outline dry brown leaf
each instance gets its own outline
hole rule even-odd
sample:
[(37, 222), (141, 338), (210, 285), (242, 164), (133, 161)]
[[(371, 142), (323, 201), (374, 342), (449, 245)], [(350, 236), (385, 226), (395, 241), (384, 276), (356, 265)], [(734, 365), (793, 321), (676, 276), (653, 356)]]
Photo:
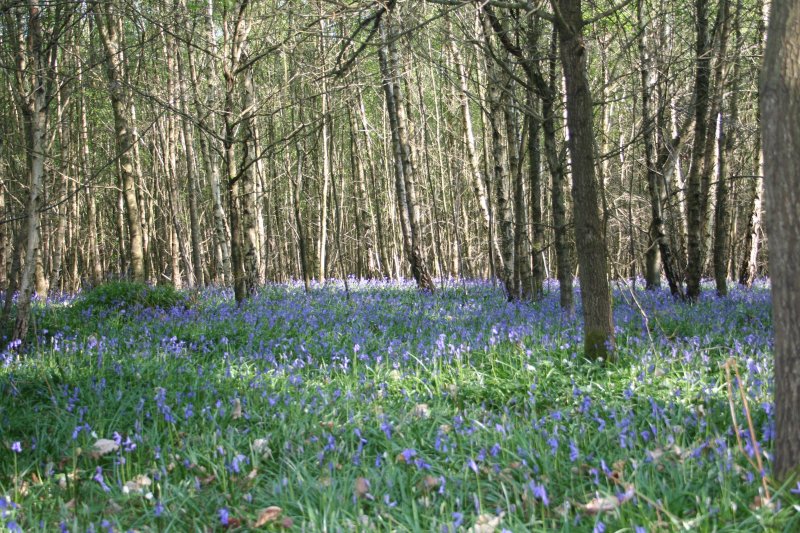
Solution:
[(494, 532), (500, 524), (504, 513), (499, 514), (501, 515), (482, 514), (477, 517), (474, 525), (466, 531), (468, 533), (494, 533)]
[(429, 492), (439, 487), (441, 483), (440, 479), (434, 476), (429, 475), (419, 482), (419, 487), (423, 492)]
[(754, 499), (754, 501), (750, 504), (749, 508), (752, 510), (756, 510), (761, 508), (774, 509), (774, 502), (771, 500), (763, 497), (758, 494)]
[(285, 529), (290, 529), (293, 525), (294, 523), (292, 518), (290, 517), (286, 517), (281, 521), (280, 526), (281, 527)]
[(226, 526), (224, 526), (224, 529), (236, 529), (242, 526), (242, 520), (236, 517), (228, 517), (228, 522)]
[(363, 477), (358, 477), (355, 482), (354, 493), (357, 498), (365, 498), (371, 500), (375, 498), (369, 493), (370, 487), (370, 481)]
[(269, 439), (258, 438), (254, 440), (252, 444), (252, 448), (254, 452), (264, 457), (268, 457), (272, 455), (271, 449), (269, 445)]
[(252, 481), (253, 480), (257, 477), (258, 473), (257, 469), (252, 469), (248, 474), (246, 477), (247, 477), (247, 479)]
[(282, 512), (282, 508), (275, 506), (271, 506), (261, 510), (257, 519), (253, 525), (253, 527), (257, 528), (265, 525), (270, 522), (276, 521), (279, 517)]
[(430, 410), (428, 404), (422, 403), (415, 405), (412, 413), (416, 418), (425, 419), (430, 418)]
[(203, 478), (199, 478), (199, 481), (201, 485), (205, 486), (210, 484), (216, 480), (216, 476), (212, 474), (212, 475)]
[(661, 448), (655, 448), (657, 449), (647, 451), (648, 456), (649, 456), (652, 461), (657, 463), (661, 457), (665, 454), (665, 451)]
[(143, 493), (146, 487), (148, 487), (152, 484), (152, 480), (148, 476), (144, 475), (139, 475), (125, 483), (123, 487), (123, 492), (127, 494), (130, 493)]
[(90, 456), (95, 459), (116, 451), (119, 449), (119, 445), (114, 440), (104, 439), (98, 439), (94, 444), (90, 453)]
[(636, 494), (633, 485), (627, 485), (624, 493), (619, 496), (611, 496), (594, 498), (586, 504), (576, 504), (577, 507), (589, 514), (597, 514), (601, 512), (611, 511), (617, 508), (623, 503), (631, 499)]
[(237, 397), (234, 401), (234, 406), (232, 412), (232, 417), (234, 420), (238, 419), (242, 417), (242, 407), (241, 400)]

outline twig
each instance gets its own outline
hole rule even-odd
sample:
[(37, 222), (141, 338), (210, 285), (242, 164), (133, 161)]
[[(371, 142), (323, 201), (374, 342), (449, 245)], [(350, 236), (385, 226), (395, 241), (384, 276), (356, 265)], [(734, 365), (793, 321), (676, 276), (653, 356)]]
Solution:
[[(748, 402), (743, 388), (741, 379), (735, 359), (729, 358), (724, 365), (726, 377), (729, 405), (738, 447), (753, 469), (758, 470), (766, 502), (764, 503), (769, 504), (771, 498), (761, 458), (761, 455), (754, 428)], [(738, 388), (745, 412), (748, 425), (749, 433), (756, 459), (755, 464), (745, 451), (741, 439), (734, 404), (732, 387), (731, 370), (732, 366), (737, 380)]]

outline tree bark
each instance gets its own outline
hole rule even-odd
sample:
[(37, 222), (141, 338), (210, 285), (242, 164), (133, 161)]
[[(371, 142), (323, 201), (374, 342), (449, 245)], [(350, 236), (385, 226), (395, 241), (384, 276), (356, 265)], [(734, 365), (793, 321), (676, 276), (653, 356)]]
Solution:
[(119, 161), (120, 181), (124, 200), (129, 239), (129, 249), (132, 280), (141, 282), (145, 282), (144, 251), (140, 210), (137, 195), (137, 185), (141, 178), (136, 172), (132, 151), (136, 142), (129, 110), (129, 97), (125, 88), (124, 63), (125, 59), (115, 6), (112, 1), (95, 2), (91, 4), (98, 30), (105, 54), (106, 75), (109, 83), (108, 90), (113, 112)]
[(800, 195), (800, 74), (800, 3), (787, 0), (773, 0), (769, 21), (769, 28), (761, 80), (761, 97), (760, 108), (762, 116), (767, 224), (770, 237), (769, 249), (775, 335), (775, 404), (776, 426), (774, 475), (779, 482), (797, 473), (800, 462), (800, 375), (800, 275), (798, 268), (800, 260)]
[(695, 0), (696, 28), (696, 65), (694, 95), (694, 135), (691, 165), (686, 183), (687, 195), (687, 296), (689, 300), (696, 301), (700, 295), (704, 261), (704, 248), (705, 230), (707, 226), (707, 216), (708, 190), (703, 186), (707, 176), (711, 169), (707, 168), (706, 161), (710, 84), (711, 48), (708, 33), (708, 0)]
[(587, 53), (583, 43), (582, 28), (583, 24), (580, 0), (553, 0), (554, 8), (558, 10), (561, 16), (558, 28), (561, 61), (563, 66), (566, 92), (567, 123), (569, 134), (569, 147), (572, 161), (573, 177), (572, 195), (575, 208), (575, 233), (581, 288), (584, 323), (584, 350), (586, 358), (606, 360), (613, 357), (615, 341), (610, 288), (608, 280), (606, 252), (598, 201), (597, 180), (595, 173), (595, 151), (592, 100), (586, 69)]
[[(488, 89), (489, 121), (492, 144), (492, 181), (494, 188), (500, 231), (501, 254), (500, 258), (500, 278), (504, 286), (506, 297), (511, 301), (518, 297), (514, 281), (514, 226), (511, 200), (509, 192), (509, 149), (506, 129), (504, 121), (504, 108), (509, 105), (508, 92), (510, 88), (510, 79), (501, 67), (492, 63), (488, 69)], [(486, 45), (491, 46), (488, 26), (485, 30)]]
[[(20, 277), (16, 319), (10, 341), (22, 341), (26, 340), (30, 319), (31, 303), (37, 264), (40, 264), (40, 210), (46, 154), (47, 110), (51, 84), (48, 78), (48, 52), (55, 43), (45, 43), (42, 25), (42, 13), (36, 2), (29, 0), (26, 6), (17, 6), (6, 11), (4, 32), (12, 44), (16, 62), (13, 83), (13, 92), (16, 103), (21, 111), (24, 127), (28, 184), (28, 198), (25, 205), (26, 215), (24, 221), (25, 239), (18, 239), (19, 244), (24, 243), (24, 260)], [(4, 320), (12, 295), (9, 290), (3, 315)], [(20, 31), (24, 24), (28, 31), (23, 35)], [(23, 250), (19, 250), (19, 257), (23, 256)]]
[(401, 220), (405, 222), (404, 239), (404, 247), (411, 266), (412, 273), (420, 290), (432, 292), (436, 289), (423, 253), (422, 246), (421, 223), (416, 194), (416, 174), (407, 137), (407, 121), (401, 81), (399, 77), (396, 40), (397, 35), (393, 27), (394, 21), (381, 20), (383, 41), (379, 54), (387, 112), (389, 117), (395, 166), (397, 198), (400, 210)]

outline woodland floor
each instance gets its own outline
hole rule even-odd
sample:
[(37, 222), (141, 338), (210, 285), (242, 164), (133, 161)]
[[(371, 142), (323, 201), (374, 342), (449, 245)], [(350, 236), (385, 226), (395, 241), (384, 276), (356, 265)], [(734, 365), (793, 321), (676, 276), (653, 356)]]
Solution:
[[(498, 287), (482, 282), (448, 282), (434, 295), (420, 294), (408, 283), (351, 281), (349, 298), (340, 282), (316, 287), (306, 296), (299, 285), (271, 285), (237, 309), (228, 290), (208, 289), (169, 309), (114, 306), (73, 306), (72, 297), (36, 304), (36, 346), (23, 356), (9, 350), (0, 355), (0, 529), (32, 531), (197, 531), (263, 529), (297, 531), (632, 531), (747, 531), (800, 529), (797, 487), (776, 487), (768, 477), (773, 436), (770, 296), (766, 282), (720, 300), (708, 286), (700, 302), (692, 306), (674, 302), (668, 293), (617, 287), (614, 296), (619, 362), (603, 365), (580, 358), (581, 322), (560, 313), (556, 287), (550, 284), (542, 302), (509, 305)], [(724, 364), (731, 358), (741, 378), (727, 377)]]

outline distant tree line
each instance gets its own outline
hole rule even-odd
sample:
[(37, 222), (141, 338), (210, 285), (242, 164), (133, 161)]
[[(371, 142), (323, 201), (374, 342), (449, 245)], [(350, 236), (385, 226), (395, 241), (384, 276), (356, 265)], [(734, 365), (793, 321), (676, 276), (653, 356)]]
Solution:
[(13, 294), (18, 294), (12, 339), (25, 336), (31, 295), (76, 290), (116, 277), (192, 288), (217, 283), (233, 286), (239, 302), (264, 282), (356, 277), (413, 277), (421, 289), (434, 292), (437, 277), (498, 278), (510, 301), (540, 298), (547, 276), (560, 280), (562, 308), (571, 314), (573, 277), (581, 279), (588, 356), (607, 357), (614, 343), (609, 290), (610, 279), (642, 279), (650, 290), (665, 282), (677, 299), (697, 300), (702, 277), (713, 277), (720, 296), (732, 281), (747, 285), (765, 271), (758, 77), (764, 45), (766, 17), (761, 0), (551, 2), (439, 0), (288, 1), (282, 0), (106, 0), (45, 2), (5, 1), (0, 9), (0, 114), (0, 287), (6, 292), (3, 319), (10, 317)]

